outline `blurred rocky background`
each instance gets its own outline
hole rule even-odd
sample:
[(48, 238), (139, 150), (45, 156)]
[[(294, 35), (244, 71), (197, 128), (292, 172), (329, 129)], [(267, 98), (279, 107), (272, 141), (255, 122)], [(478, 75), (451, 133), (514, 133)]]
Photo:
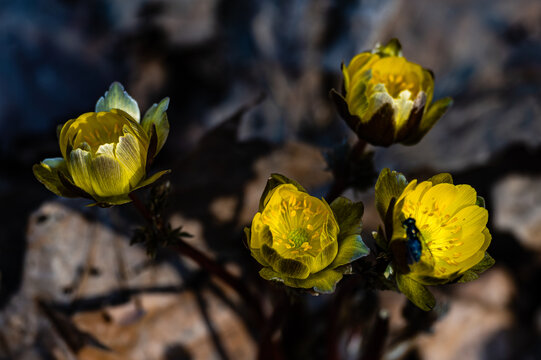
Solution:
[[(436, 72), (435, 98), (451, 95), (456, 101), (452, 109), (417, 146), (374, 149), (376, 168), (390, 167), (412, 176), (429, 176), (439, 171), (451, 171), (457, 183), (470, 183), (487, 200), (493, 242), (490, 249), (497, 265), (475, 282), (436, 289), (441, 306), (430, 315), (420, 314), (396, 293), (356, 294), (388, 310), (390, 327), (384, 354), (385, 359), (541, 359), (541, 2), (534, 0), (311, 0), (177, 0), (145, 1), (21, 0), (0, 2), (0, 277), (0, 359), (255, 359), (259, 329), (248, 318), (239, 298), (225, 285), (209, 277), (194, 264), (165, 249), (151, 262), (142, 248), (129, 245), (132, 231), (142, 220), (129, 205), (111, 209), (86, 208), (84, 201), (67, 201), (54, 196), (33, 178), (31, 166), (44, 158), (58, 156), (55, 126), (92, 109), (112, 81), (121, 81), (143, 109), (169, 95), (171, 134), (154, 168), (172, 168), (173, 195), (169, 206), (171, 222), (194, 235), (189, 241), (244, 278), (257, 281), (257, 267), (242, 244), (242, 227), (250, 222), (269, 173), (280, 172), (301, 182), (316, 196), (324, 195), (332, 181), (321, 152), (354, 138), (336, 114), (328, 97), (329, 88), (340, 86), (340, 62), (393, 37), (401, 39), (405, 56)], [(298, 301), (283, 328), (283, 359), (328, 359), (326, 329), (329, 297), (305, 297)], [(338, 338), (341, 359), (353, 359), (371, 331), (360, 328)], [(371, 192), (348, 192), (349, 196), (365, 201), (365, 240), (378, 224)], [(362, 320), (365, 307), (348, 317)]]

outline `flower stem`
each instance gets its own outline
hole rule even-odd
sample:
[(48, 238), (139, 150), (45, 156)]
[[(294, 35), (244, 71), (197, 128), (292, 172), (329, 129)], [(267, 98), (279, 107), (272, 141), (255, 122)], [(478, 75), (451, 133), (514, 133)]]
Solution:
[(334, 174), (334, 180), (331, 186), (329, 191), (325, 197), (326, 201), (330, 203), (338, 197), (349, 187), (350, 167), (349, 165), (353, 162), (359, 161), (364, 153), (367, 143), (363, 139), (358, 139), (354, 146), (352, 148), (348, 155), (348, 158), (346, 164), (347, 164), (344, 168), (335, 169)]
[[(203, 269), (220, 279), (236, 291), (243, 299), (246, 303), (252, 306), (253, 312), (257, 322), (263, 321), (264, 317), (260, 299), (254, 296), (245, 283), (225, 269), (221, 264), (210, 258), (208, 256), (179, 237), (176, 241), (176, 247), (179, 253), (189, 258), (195, 262)], [(164, 232), (164, 227), (162, 222), (155, 218), (141, 200), (133, 193), (129, 195), (132, 200), (135, 207), (150, 225), (155, 223), (159, 230)]]

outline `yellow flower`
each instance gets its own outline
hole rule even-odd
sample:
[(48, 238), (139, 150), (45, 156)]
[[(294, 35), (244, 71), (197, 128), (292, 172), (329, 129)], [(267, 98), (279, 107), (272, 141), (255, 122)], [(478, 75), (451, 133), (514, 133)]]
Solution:
[(470, 185), (455, 185), (447, 183), (442, 183), (434, 185), (430, 180), (419, 183), (414, 179), (406, 188), (398, 200), (394, 212), (395, 225), (391, 242), (391, 250), (395, 241), (405, 242), (407, 253), (414, 245), (416, 237), (407, 235), (408, 225), (404, 225), (405, 219), (413, 219), (416, 224), (408, 226), (415, 226), (419, 232), (418, 240), (422, 248), (420, 258), (416, 261), (410, 261), (408, 276), (421, 283), (426, 285), (448, 282), (457, 278), (482, 260), (491, 241), (491, 236), (487, 227), (488, 217), (488, 211), (477, 204), (477, 197), (476, 192)]
[(367, 254), (368, 250), (360, 238), (362, 207), (362, 203), (355, 204), (344, 198), (339, 198), (330, 206), (324, 201), (309, 195), (300, 185), (280, 175), (274, 174), (271, 178), (263, 195), (259, 212), (254, 216), (251, 227), (245, 229), (252, 256), (265, 267), (259, 272), (264, 279), (281, 281), (288, 286), (309, 289), (323, 293), (332, 292), (343, 274), (350, 271), (349, 263)]
[(416, 144), (445, 112), (452, 102), (451, 98), (445, 98), (431, 104), (434, 88), (434, 80), (432, 72), (414, 63), (408, 61), (402, 56), (400, 43), (395, 38), (384, 46), (378, 46), (371, 52), (364, 52), (357, 55), (351, 60), (348, 66), (341, 66), (344, 80), (344, 94), (340, 94), (332, 89), (331, 94), (341, 115), (359, 137), (374, 145), (387, 146), (397, 142), (407, 145)]
[(439, 174), (428, 180), (419, 183), (415, 179), (408, 184), (402, 174), (385, 169), (380, 174), (376, 187), (376, 205), (381, 216), (385, 223), (385, 232), (389, 241), (382, 241), (383, 233), (381, 228), (377, 235), (378, 245), (390, 253), (398, 287), (400, 291), (407, 295), (415, 304), (424, 309), (430, 309), (434, 304), (434, 298), (423, 285), (437, 285), (455, 281), (462, 282), (477, 279), (480, 273), (493, 265), (494, 261), (486, 251), (491, 241), (491, 236), (487, 227), (488, 213), (484, 206), (484, 202), (470, 185), (454, 185), (450, 174)]
[(140, 125), (138, 104), (127, 94), (119, 83), (113, 83), (106, 95), (99, 100), (96, 106), (97, 112), (86, 113), (65, 123), (59, 132), (59, 144), (62, 157), (43, 160), (40, 164), (34, 165), (33, 170), (36, 178), (57, 195), (68, 197), (83, 197), (95, 200), (97, 205), (104, 206), (121, 204), (131, 201), (128, 194), (137, 189), (150, 184), (169, 171), (162, 171), (147, 179), (148, 166), (165, 142), (169, 127), (165, 111), (170, 100), (165, 99), (158, 105), (151, 106)]

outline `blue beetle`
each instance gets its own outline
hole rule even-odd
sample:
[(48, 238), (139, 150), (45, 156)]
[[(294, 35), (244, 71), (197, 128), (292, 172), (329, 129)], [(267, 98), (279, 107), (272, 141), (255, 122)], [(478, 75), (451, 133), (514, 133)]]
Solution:
[(402, 223), (406, 230), (407, 240), (407, 249), (406, 254), (407, 264), (411, 265), (418, 262), (420, 260), (422, 251), (422, 246), (420, 238), (421, 234), (416, 225), (415, 219), (410, 217), (403, 221)]

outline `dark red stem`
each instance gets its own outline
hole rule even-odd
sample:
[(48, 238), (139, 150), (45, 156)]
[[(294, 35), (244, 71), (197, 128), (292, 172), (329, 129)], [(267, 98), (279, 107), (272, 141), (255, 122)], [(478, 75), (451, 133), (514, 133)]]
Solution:
[(346, 167), (338, 169), (334, 171), (334, 180), (325, 198), (328, 203), (332, 202), (344, 192), (350, 184), (348, 182), (350, 174), (350, 169), (349, 165), (353, 162), (359, 161), (364, 153), (367, 143), (363, 140), (358, 138), (358, 140), (351, 150), (349, 154), (347, 163)]
[[(237, 277), (228, 272), (221, 264), (210, 258), (205, 254), (180, 238), (176, 241), (177, 248), (180, 254), (185, 256), (196, 262), (199, 266), (220, 279), (236, 291), (244, 300), (248, 304), (253, 307), (256, 321), (260, 322), (264, 320), (264, 316), (261, 305), (261, 301), (255, 297), (245, 284)], [(135, 194), (132, 193), (129, 195), (132, 200), (135, 207), (146, 220), (149, 224), (153, 224), (155, 220), (149, 210)], [(157, 226), (163, 232), (163, 224), (158, 223)]]

